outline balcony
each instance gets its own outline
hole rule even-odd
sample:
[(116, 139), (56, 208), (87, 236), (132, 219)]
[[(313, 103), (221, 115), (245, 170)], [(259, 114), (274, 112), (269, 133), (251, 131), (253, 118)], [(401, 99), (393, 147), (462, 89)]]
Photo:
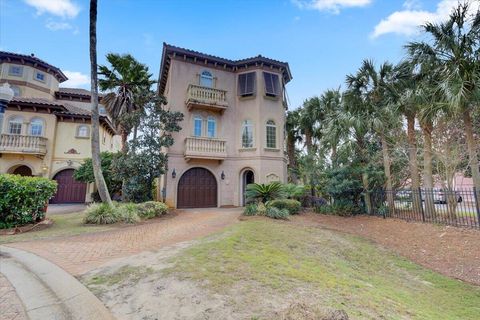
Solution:
[(219, 160), (221, 161), (225, 159), (227, 155), (226, 150), (226, 141), (224, 140), (210, 138), (196, 137), (187, 137), (185, 140), (185, 149), (184, 156), (187, 161), (194, 159), (206, 159)]
[(39, 136), (20, 135), (4, 134), (0, 134), (0, 153), (26, 154), (40, 155), (43, 156), (47, 153), (46, 145), (47, 139)]
[(222, 113), (225, 111), (228, 105), (226, 98), (227, 91), (213, 88), (206, 87), (190, 84), (187, 91), (187, 109), (190, 110), (194, 108), (203, 109), (214, 111), (218, 111)]

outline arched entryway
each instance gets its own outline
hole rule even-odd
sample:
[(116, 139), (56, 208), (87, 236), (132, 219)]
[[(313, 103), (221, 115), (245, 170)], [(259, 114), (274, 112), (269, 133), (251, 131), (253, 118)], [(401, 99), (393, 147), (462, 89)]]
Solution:
[(76, 180), (73, 177), (74, 169), (66, 169), (59, 172), (54, 176), (53, 180), (57, 181), (58, 186), (57, 188), (57, 192), (54, 198), (51, 199), (50, 203), (84, 203), (86, 194), (87, 184)]
[(24, 176), (33, 176), (33, 174), (31, 168), (27, 166), (23, 165), (17, 167), (12, 171), (12, 175), (13, 174)]
[(200, 208), (217, 207), (217, 182), (213, 174), (209, 170), (202, 168), (192, 168), (185, 172), (181, 177), (178, 183), (177, 194), (177, 208)]
[(241, 197), (242, 205), (243, 206), (245, 206), (246, 202), (246, 197), (245, 192), (246, 194), (246, 188), (248, 184), (251, 184), (255, 182), (254, 173), (252, 170), (247, 169), (242, 172), (241, 177), (242, 199)]

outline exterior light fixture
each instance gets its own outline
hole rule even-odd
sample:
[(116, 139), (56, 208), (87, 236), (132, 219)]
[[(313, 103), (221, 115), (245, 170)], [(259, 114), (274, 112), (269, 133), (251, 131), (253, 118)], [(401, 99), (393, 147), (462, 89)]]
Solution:
[(221, 174), (221, 179), (224, 180), (225, 178), (225, 174), (223, 170)]
[(14, 92), (10, 87), (9, 83), (4, 83), (0, 88), (0, 133), (2, 132), (3, 126), (4, 114), (8, 104), (12, 99), (14, 96)]
[(175, 167), (172, 172), (172, 178), (175, 179), (176, 178), (176, 174)]

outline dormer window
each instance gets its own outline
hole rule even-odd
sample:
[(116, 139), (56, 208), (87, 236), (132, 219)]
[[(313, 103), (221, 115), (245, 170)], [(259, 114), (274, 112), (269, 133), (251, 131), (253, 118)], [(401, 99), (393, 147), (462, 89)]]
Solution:
[(255, 72), (251, 72), (247, 73), (239, 74), (238, 79), (238, 95), (242, 97), (254, 96), (255, 92)]
[(14, 76), (22, 77), (23, 75), (23, 67), (18, 65), (10, 65), (9, 68), (9, 75)]
[(280, 95), (280, 89), (279, 76), (276, 74), (271, 73), (263, 72), (265, 84), (265, 94), (268, 96), (272, 97), (276, 97)]
[(45, 82), (46, 77), (45, 73), (37, 71), (35, 71), (34, 75), (34, 79), (41, 82)]
[(200, 75), (200, 86), (211, 88), (213, 87), (213, 76), (209, 71), (205, 70)]

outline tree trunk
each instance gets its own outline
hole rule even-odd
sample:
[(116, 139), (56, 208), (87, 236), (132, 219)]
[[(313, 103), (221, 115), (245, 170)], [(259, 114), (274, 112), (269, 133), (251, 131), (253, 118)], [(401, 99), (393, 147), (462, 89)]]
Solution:
[(363, 172), (362, 175), (362, 182), (365, 194), (364, 197), (367, 214), (371, 215), (373, 212), (372, 206), (371, 197), (369, 189), (368, 173), (367, 172)]
[(98, 86), (97, 63), (96, 40), (97, 3), (97, 0), (90, 0), (90, 51), (91, 73), (91, 99), (92, 109), (91, 122), (92, 128), (91, 137), (92, 163), (96, 184), (101, 200), (111, 206), (112, 202), (102, 171), (100, 154), (99, 131), (98, 93)]
[(416, 137), (415, 128), (415, 114), (407, 114), (407, 133), (409, 149), (409, 163), (412, 185), (412, 197), (413, 209), (416, 214), (420, 214), (422, 211), (422, 201), (420, 193), (420, 181), (418, 168), (417, 151)]
[(337, 145), (336, 143), (332, 145), (332, 166), (333, 168), (337, 168), (338, 164), (337, 163)]
[(465, 127), (465, 134), (467, 142), (467, 146), (469, 158), (469, 164), (471, 168), (473, 183), (478, 192), (480, 189), (480, 173), (477, 149), (473, 132), (473, 128), (472, 123), (471, 116), (469, 111), (465, 111), (463, 114), (463, 119)]
[(433, 125), (429, 120), (421, 124), (422, 129), (424, 138), (424, 148), (423, 152), (424, 162), (424, 168), (423, 170), (424, 174), (425, 198), (425, 218), (429, 220), (433, 219), (435, 215), (435, 208), (433, 192), (434, 186), (433, 178), (432, 159), (432, 137)]
[(313, 134), (311, 130), (310, 129), (306, 129), (305, 132), (305, 144), (307, 149), (307, 153), (310, 155), (312, 151), (313, 143)]
[(389, 209), (389, 213), (390, 215), (394, 214), (395, 208), (394, 200), (393, 189), (391, 174), (391, 160), (390, 160), (386, 138), (383, 132), (380, 132), (380, 135), (382, 147), (382, 151), (384, 167), (384, 170), (386, 178), (386, 189), (387, 201)]

